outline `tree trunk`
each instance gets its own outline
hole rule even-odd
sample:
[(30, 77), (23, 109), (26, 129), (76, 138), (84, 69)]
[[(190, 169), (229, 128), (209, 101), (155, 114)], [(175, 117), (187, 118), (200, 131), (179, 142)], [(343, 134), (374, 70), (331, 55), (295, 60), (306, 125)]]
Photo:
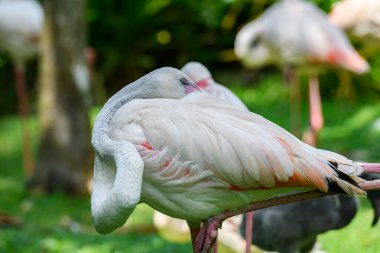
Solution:
[(79, 90), (88, 79), (88, 71), (84, 59), (85, 37), (85, 25), (84, 16), (85, 0), (44, 0), (45, 21), (42, 38), (39, 97), (40, 138), (36, 171), (31, 182), (33, 188), (37, 187), (48, 192), (59, 190), (72, 193), (83, 193), (87, 191), (87, 180), (92, 170), (93, 154), (90, 142), (90, 127), (88, 114), (83, 96)]

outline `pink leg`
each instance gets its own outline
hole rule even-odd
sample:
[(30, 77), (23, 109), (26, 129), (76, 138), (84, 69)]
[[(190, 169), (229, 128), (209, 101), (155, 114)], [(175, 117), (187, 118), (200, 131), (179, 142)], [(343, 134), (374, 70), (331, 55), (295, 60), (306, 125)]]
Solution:
[(380, 175), (380, 163), (365, 163), (362, 165), (363, 167), (364, 172), (371, 173), (379, 173)]
[(30, 129), (27, 122), (29, 114), (29, 108), (28, 93), (26, 84), (24, 67), (21, 65), (15, 65), (14, 69), (15, 79), (16, 88), (17, 92), (19, 107), (19, 116), (21, 120), (22, 138), (22, 145), (23, 159), (24, 173), (27, 179), (33, 174), (34, 168), (34, 164), (31, 145), (31, 138)]
[(305, 134), (305, 138), (304, 138), (307, 143), (313, 146), (316, 146), (318, 142), (318, 134), (321, 129), (322, 129), (323, 125), (323, 120), (322, 105), (320, 93), (318, 77), (316, 76), (310, 76), (309, 81), (309, 104), (310, 126), (310, 132)]
[(367, 181), (361, 184), (360, 186), (367, 191), (378, 190), (380, 190), (380, 179), (377, 180)]
[(253, 220), (253, 211), (246, 213), (246, 247), (245, 253), (250, 253), (251, 251), (252, 238)]
[(199, 253), (208, 253), (212, 248), (217, 237), (219, 227), (225, 219), (222, 220), (218, 217), (210, 217), (210, 218), (203, 222), (195, 242), (195, 248), (194, 252)]
[(218, 253), (218, 242), (216, 239), (213, 246), (213, 253)]

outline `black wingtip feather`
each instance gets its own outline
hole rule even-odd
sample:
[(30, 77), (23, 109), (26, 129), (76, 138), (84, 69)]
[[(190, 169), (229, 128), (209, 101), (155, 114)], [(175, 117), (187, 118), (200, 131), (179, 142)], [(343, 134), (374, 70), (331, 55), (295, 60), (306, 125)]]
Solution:
[[(355, 186), (360, 188), (357, 182), (352, 178), (348, 175), (337, 169), (338, 165), (336, 162), (330, 162), (329, 165), (336, 173), (338, 177), (339, 178)], [(329, 187), (329, 191), (331, 192), (335, 192), (345, 194), (347, 194), (338, 184), (337, 182), (329, 178), (326, 178)]]

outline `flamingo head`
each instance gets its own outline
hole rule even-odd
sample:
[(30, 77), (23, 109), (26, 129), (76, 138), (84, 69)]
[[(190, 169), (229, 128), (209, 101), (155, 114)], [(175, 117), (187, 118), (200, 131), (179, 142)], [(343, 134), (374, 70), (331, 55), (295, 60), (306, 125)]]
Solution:
[(153, 71), (137, 80), (136, 82), (130, 85), (136, 86), (136, 89), (144, 90), (145, 97), (150, 98), (166, 98), (179, 99), (185, 96), (189, 93), (199, 90), (198, 86), (193, 82), (191, 78), (181, 71), (177, 69), (169, 67), (164, 67)]
[(202, 64), (198, 62), (190, 62), (183, 66), (181, 70), (186, 74), (201, 88), (205, 88), (209, 83), (212, 79), (212, 76), (208, 69)]
[(272, 59), (269, 46), (265, 41), (262, 31), (260, 20), (256, 20), (244, 26), (238, 33), (235, 40), (235, 44), (234, 48), (236, 56), (241, 59), (242, 63), (247, 67), (252, 68), (264, 66), (270, 63)]

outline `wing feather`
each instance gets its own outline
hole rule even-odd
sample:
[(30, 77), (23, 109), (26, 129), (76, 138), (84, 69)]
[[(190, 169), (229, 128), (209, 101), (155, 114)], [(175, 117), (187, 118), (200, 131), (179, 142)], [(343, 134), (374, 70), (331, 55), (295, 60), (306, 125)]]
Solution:
[(164, 99), (136, 100), (123, 107), (115, 114), (112, 124), (115, 132), (120, 134), (113, 138), (128, 138), (128, 134), (124, 134), (130, 127), (127, 122), (137, 124), (141, 127), (144, 137), (154, 149), (161, 150), (167, 148), (173, 157), (178, 155), (181, 161), (189, 161), (198, 165), (203, 170), (208, 170), (221, 180), (234, 187), (241, 189), (250, 189), (260, 187), (270, 188), (282, 186), (287, 187), (291, 186), (316, 187), (323, 191), (327, 191), (329, 186), (329, 180), (333, 180), (339, 175), (331, 167), (331, 163), (326, 158), (336, 158), (342, 160), (355, 169), (344, 169), (344, 172), (360, 171), (360, 167), (342, 156), (330, 152), (318, 150), (303, 143), (280, 127), (258, 115), (244, 111), (232, 105), (227, 104), (218, 99), (201, 92), (197, 92), (180, 100)]

